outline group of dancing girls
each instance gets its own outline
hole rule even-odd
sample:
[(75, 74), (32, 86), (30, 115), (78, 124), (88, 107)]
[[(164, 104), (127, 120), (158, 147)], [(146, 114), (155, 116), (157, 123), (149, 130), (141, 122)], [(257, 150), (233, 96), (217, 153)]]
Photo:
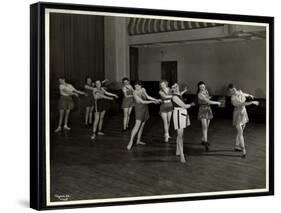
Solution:
[[(123, 85), (122, 90), (124, 96), (122, 101), (123, 117), (123, 131), (128, 131), (130, 117), (133, 106), (135, 111), (135, 123), (130, 135), (130, 139), (126, 149), (131, 150), (137, 136), (136, 145), (146, 145), (141, 140), (144, 127), (146, 122), (150, 117), (149, 113), (148, 104), (160, 104), (160, 114), (163, 122), (164, 130), (164, 142), (168, 142), (170, 138), (169, 130), (172, 116), (174, 127), (177, 133), (176, 144), (176, 155), (179, 156), (182, 163), (186, 162), (183, 145), (183, 139), (184, 129), (190, 125), (189, 115), (187, 109), (196, 105), (194, 102), (187, 104), (183, 101), (183, 94), (187, 92), (187, 87), (181, 92), (177, 83), (173, 84), (170, 89), (167, 81), (163, 80), (159, 82), (160, 90), (159, 89), (160, 100), (148, 95), (145, 89), (140, 81), (135, 82), (133, 89), (128, 78), (122, 78)], [(99, 80), (93, 82), (91, 78), (87, 78), (84, 88), (84, 92), (76, 89), (70, 84), (66, 82), (64, 78), (59, 78), (59, 88), (60, 92), (59, 107), (59, 119), (58, 126), (55, 132), (62, 131), (62, 124), (64, 130), (70, 130), (68, 124), (69, 112), (75, 107), (71, 96), (86, 95), (86, 101), (85, 124), (87, 126), (93, 123), (93, 133), (90, 139), (95, 140), (98, 135), (105, 135), (102, 131), (104, 117), (106, 112), (110, 107), (110, 102), (119, 96), (109, 92), (102, 86), (103, 82)], [(253, 105), (259, 106), (259, 101), (246, 101), (247, 96), (253, 100), (254, 97), (237, 89), (233, 84), (229, 84), (228, 89), (231, 96), (231, 102), (234, 107), (233, 116), (233, 123), (237, 131), (234, 151), (242, 152), (242, 157), (246, 158), (246, 151), (243, 133), (247, 122), (249, 121), (246, 106)], [(205, 151), (209, 151), (210, 144), (208, 141), (208, 131), (211, 119), (213, 119), (213, 115), (211, 105), (221, 106), (222, 102), (212, 100), (204, 82), (200, 81), (197, 85), (197, 98), (199, 107), (198, 114), (198, 119), (201, 123), (202, 131), (201, 145), (205, 146)], [(94, 111), (94, 122), (92, 121), (93, 116)]]

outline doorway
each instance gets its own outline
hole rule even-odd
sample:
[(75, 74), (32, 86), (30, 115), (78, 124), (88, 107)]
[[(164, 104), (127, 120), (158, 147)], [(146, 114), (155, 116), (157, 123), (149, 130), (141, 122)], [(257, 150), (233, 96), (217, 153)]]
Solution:
[(161, 77), (163, 80), (167, 80), (169, 83), (169, 85), (171, 85), (177, 82), (177, 61), (162, 61), (161, 64)]

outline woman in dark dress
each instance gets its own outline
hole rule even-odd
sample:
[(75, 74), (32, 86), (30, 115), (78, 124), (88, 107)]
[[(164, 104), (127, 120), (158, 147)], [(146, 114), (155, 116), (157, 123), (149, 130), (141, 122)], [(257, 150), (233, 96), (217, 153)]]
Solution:
[(199, 107), (198, 116), (198, 120), (202, 121), (201, 122), (202, 129), (202, 133), (201, 144), (205, 146), (205, 150), (208, 151), (209, 151), (209, 147), (210, 145), (208, 141), (208, 130), (210, 123), (210, 121), (213, 117), (212, 108), (211, 110), (211, 105), (216, 105), (220, 106), (221, 104), (220, 102), (216, 101), (212, 101), (204, 82), (203, 81), (199, 81), (197, 86), (198, 86), (197, 94)]
[(123, 85), (122, 90), (124, 96), (122, 101), (123, 117), (123, 131), (125, 131), (128, 129), (131, 112), (134, 105), (134, 99), (133, 94), (134, 90), (132, 86), (131, 87), (130, 82), (128, 78), (123, 78), (122, 81)]
[(139, 145), (145, 145), (145, 143), (141, 141), (141, 138), (144, 126), (146, 122), (149, 118), (149, 113), (148, 104), (152, 103), (156, 104), (160, 104), (160, 100), (158, 100), (152, 97), (147, 94), (145, 89), (142, 87), (142, 83), (138, 80), (135, 84), (135, 89), (133, 95), (134, 95), (135, 105), (135, 124), (132, 130), (129, 143), (128, 142), (127, 149), (129, 150), (132, 148), (135, 136), (137, 135), (137, 140), (136, 144)]
[(92, 124), (93, 111), (95, 103), (93, 94), (94, 86), (91, 78), (89, 77), (87, 77), (86, 82), (84, 86), (85, 93), (87, 94), (87, 95), (85, 99), (85, 108), (86, 106), (85, 113), (85, 126), (89, 126), (87, 125)]

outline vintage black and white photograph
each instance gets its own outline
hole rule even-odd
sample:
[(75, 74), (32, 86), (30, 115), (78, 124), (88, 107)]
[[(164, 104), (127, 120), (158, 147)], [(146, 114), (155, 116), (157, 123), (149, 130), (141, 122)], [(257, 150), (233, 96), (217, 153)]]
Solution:
[(171, 15), (138, 14), (129, 11), (123, 12), (112, 12), (97, 10), (91, 10), (44, 8), (44, 72), (45, 108), (44, 179), (46, 206), (58, 206), (154, 200), (158, 199), (195, 198), (226, 195), (228, 196), (270, 193), (270, 151), (273, 141), (269, 140), (270, 87), (269, 44), (269, 23), (254, 21), (214, 19), (207, 16), (199, 18)]

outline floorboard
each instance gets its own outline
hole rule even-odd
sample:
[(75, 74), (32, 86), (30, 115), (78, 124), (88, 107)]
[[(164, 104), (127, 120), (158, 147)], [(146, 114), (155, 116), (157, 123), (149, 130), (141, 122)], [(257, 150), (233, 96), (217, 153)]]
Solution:
[(71, 131), (58, 134), (51, 132), (51, 201), (58, 201), (58, 195), (70, 195), (69, 200), (92, 199), (173, 194), (238, 190), (264, 188), (266, 180), (265, 125), (261, 124), (250, 123), (245, 130), (245, 140), (248, 154), (246, 159), (241, 158), (239, 153), (233, 151), (235, 140), (235, 131), (230, 120), (224, 120), (214, 119), (211, 123), (209, 131), (209, 140), (211, 144), (211, 151), (206, 153), (200, 143), (200, 122), (194, 119), (191, 120), (192, 125), (186, 129), (184, 137), (184, 147), (187, 158), (187, 164), (179, 163), (179, 158), (175, 156), (175, 132), (171, 129), (172, 140), (168, 143), (164, 143), (162, 123), (159, 117), (151, 117), (144, 130), (143, 140), (148, 144), (144, 146), (134, 146), (130, 152), (125, 149), (131, 132), (121, 132), (122, 119), (121, 115), (107, 116), (104, 128), (105, 136), (99, 136), (95, 142), (90, 140), (91, 128), (85, 128), (83, 124), (71, 122)]

